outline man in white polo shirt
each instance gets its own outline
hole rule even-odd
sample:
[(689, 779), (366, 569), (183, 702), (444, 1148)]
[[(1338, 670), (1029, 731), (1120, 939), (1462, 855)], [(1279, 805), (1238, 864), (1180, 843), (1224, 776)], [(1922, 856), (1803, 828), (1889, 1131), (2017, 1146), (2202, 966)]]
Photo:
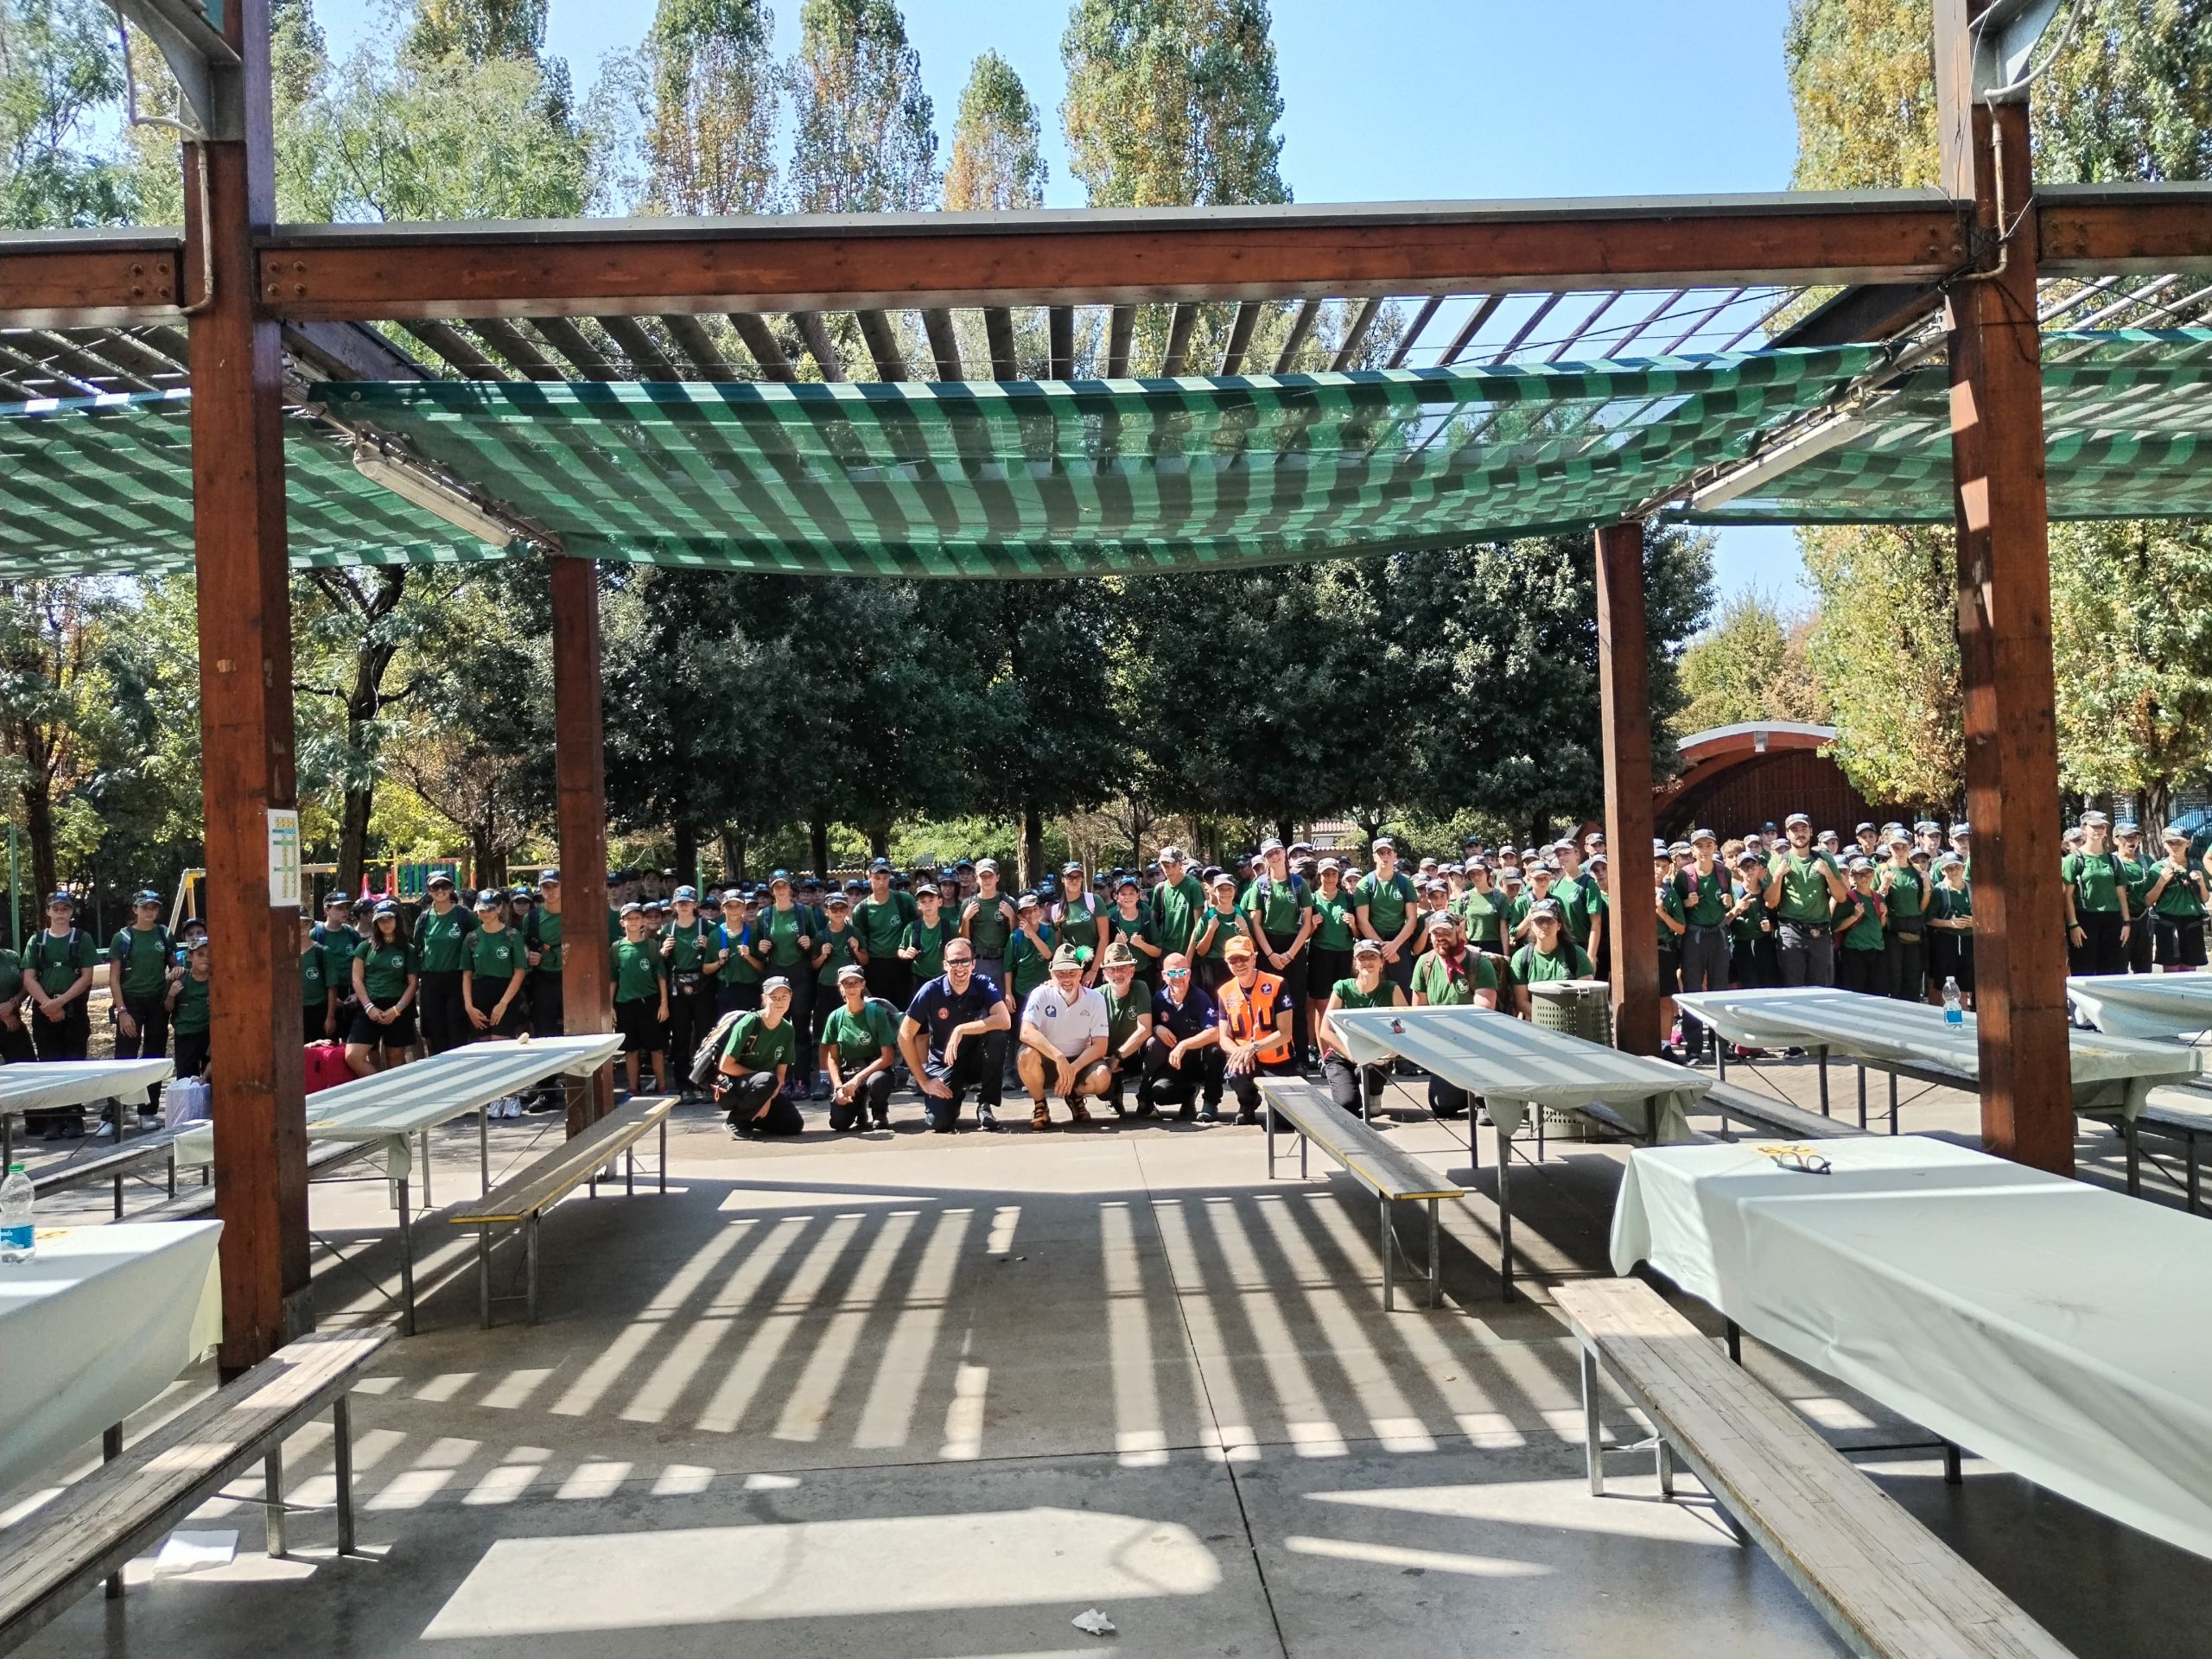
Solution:
[(1065, 1101), (1072, 1124), (1086, 1124), (1091, 1120), (1083, 1097), (1104, 1096), (1112, 1089), (1112, 1070), (1105, 1062), (1109, 1039), (1109, 1012), (1103, 995), (1082, 983), (1086, 962), (1076, 948), (1062, 945), (1051, 959), (1051, 978), (1031, 993), (1023, 1008), (1017, 1070), (1033, 1103), (1033, 1129), (1044, 1132), (1052, 1127), (1048, 1101), (1056, 1093)]

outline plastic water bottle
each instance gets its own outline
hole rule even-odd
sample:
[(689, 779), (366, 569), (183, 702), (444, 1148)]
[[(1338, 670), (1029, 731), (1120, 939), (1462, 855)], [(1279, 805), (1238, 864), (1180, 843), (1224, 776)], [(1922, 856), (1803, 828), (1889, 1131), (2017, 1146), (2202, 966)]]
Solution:
[(1961, 1027), (1963, 1023), (1963, 1011), (1961, 993), (1956, 977), (1947, 977), (1942, 988), (1945, 1021), (1950, 1025)]
[(28, 1261), (35, 1255), (34, 1188), (22, 1163), (10, 1164), (4, 1181), (0, 1181), (0, 1262)]

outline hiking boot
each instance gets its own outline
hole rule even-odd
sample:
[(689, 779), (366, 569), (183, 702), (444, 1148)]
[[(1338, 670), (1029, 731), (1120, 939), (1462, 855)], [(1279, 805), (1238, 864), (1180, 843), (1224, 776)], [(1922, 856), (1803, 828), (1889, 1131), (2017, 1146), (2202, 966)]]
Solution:
[(1001, 1128), (994, 1108), (979, 1105), (977, 1110), (977, 1128), (984, 1132), (997, 1133)]
[(1209, 1103), (1202, 1107), (1198, 1113), (1198, 1121), (1209, 1124), (1217, 1122), (1219, 1118), (1219, 1112), (1216, 1104)]
[(1237, 1112), (1233, 1120), (1236, 1124), (1241, 1126), (1254, 1126), (1259, 1122), (1258, 1115), (1254, 1109), (1243, 1109)]
[(1186, 1123), (1193, 1121), (1196, 1115), (1196, 1107), (1191, 1103), (1186, 1101), (1178, 1109), (1175, 1115), (1175, 1121)]
[(1066, 1103), (1072, 1125), (1079, 1126), (1087, 1125), (1091, 1122), (1091, 1116), (1086, 1106), (1081, 1100), (1071, 1097)]
[(1033, 1130), (1038, 1132), (1050, 1131), (1053, 1126), (1047, 1106), (1040, 1103), (1034, 1107), (1032, 1116)]

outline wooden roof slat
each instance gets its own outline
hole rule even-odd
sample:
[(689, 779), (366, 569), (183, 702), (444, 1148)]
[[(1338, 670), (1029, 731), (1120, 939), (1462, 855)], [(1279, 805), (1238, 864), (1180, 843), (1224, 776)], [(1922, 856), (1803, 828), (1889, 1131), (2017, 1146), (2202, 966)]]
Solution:
[(856, 314), (857, 322), (880, 380), (887, 382), (902, 382), (910, 378), (903, 352), (888, 315), (881, 310), (864, 309)]
[(57, 331), (35, 331), (24, 339), (33, 351), (65, 367), (74, 377), (92, 382), (111, 382), (109, 390), (132, 391), (156, 391), (156, 384), (123, 365), (117, 358), (82, 345)]
[(1500, 294), (1474, 296), (1476, 302), (1469, 315), (1446, 348), (1439, 360), (1439, 366), (1452, 366), (1465, 353), (1481, 328), (1502, 304), (1505, 296)]
[(1279, 374), (1291, 372), (1298, 356), (1319, 317), (1321, 302), (1319, 299), (1307, 299), (1301, 303), (1288, 334), (1279, 353), (1274, 372)]
[(740, 311), (729, 313), (728, 319), (741, 340), (753, 356), (763, 376), (769, 380), (788, 383), (796, 380), (796, 373), (765, 319), (756, 313)]
[(735, 378), (729, 364), (699, 318), (685, 314), (671, 314), (659, 319), (700, 378), (709, 381), (722, 381)]
[(1136, 308), (1131, 304), (1116, 304), (1112, 308), (1109, 320), (1108, 356), (1106, 372), (1109, 378), (1127, 378), (1133, 344)]
[(1020, 378), (1012, 315), (1006, 308), (995, 307), (985, 310), (984, 317), (993, 378), (1000, 380), (1014, 380)]
[(1166, 378), (1186, 373), (1190, 344), (1198, 315), (1197, 304), (1185, 302), (1176, 304), (1171, 317), (1169, 331), (1163, 355), (1160, 373)]
[(1489, 360), (1492, 365), (1505, 364), (1549, 315), (1564, 296), (1547, 293), (1507, 341)]
[(939, 378), (947, 382), (965, 379), (957, 332), (950, 312), (939, 307), (922, 311), (923, 323)]
[(540, 382), (556, 382), (566, 380), (569, 376), (517, 326), (501, 319), (471, 319), (468, 325), (491, 348), (528, 378)]
[(629, 359), (635, 379), (668, 381), (683, 378), (666, 353), (635, 317), (612, 315), (598, 319), (601, 326)]
[(1363, 302), (1347, 331), (1330, 365), (1332, 372), (1342, 372), (1351, 368), (1384, 302), (1379, 298), (1370, 298)]
[(532, 326), (553, 349), (571, 365), (577, 378), (587, 380), (602, 381), (618, 378), (612, 365), (575, 321), (561, 315), (531, 319)]
[(515, 378), (486, 355), (473, 340), (448, 323), (434, 320), (404, 321), (401, 327), (465, 378), (504, 380)]
[(9, 371), (14, 378), (29, 388), (29, 397), (73, 397), (92, 396), (111, 390), (94, 382), (85, 381), (65, 370), (16, 348), (21, 335), (0, 337), (0, 370)]
[(71, 330), (65, 336), (76, 344), (132, 369), (136, 372), (157, 381), (185, 376), (187, 369), (135, 334), (119, 330)]
[(1249, 348), (1250, 340), (1258, 321), (1265, 308), (1262, 302), (1245, 302), (1239, 304), (1224, 349), (1219, 372), (1225, 377), (1241, 372), (1244, 358)]
[(1688, 290), (1678, 289), (1666, 294), (1616, 343), (1615, 350), (1625, 353), (1630, 344), (1666, 315), (1673, 305), (1687, 296)]
[[(334, 380), (416, 381), (431, 378), (431, 370), (405, 352), (375, 324), (355, 321), (294, 321), (283, 325), (282, 334), (285, 349), (302, 372)], [(149, 340), (154, 331), (143, 331)]]
[(1048, 327), (1050, 376), (1053, 380), (1065, 381), (1074, 378), (1074, 308), (1069, 306), (1056, 306), (1048, 309)]
[(1401, 336), (1386, 361), (1385, 367), (1395, 368), (1402, 366), (1423, 331), (1433, 319), (1446, 296), (1433, 294), (1425, 300), (1411, 323)]
[(1573, 329), (1554, 346), (1542, 360), (1548, 364), (1558, 361), (1580, 341), (1586, 338), (1621, 296), (1618, 293), (1609, 293), (1603, 296), (1599, 303), (1576, 324)]
[(845, 381), (848, 378), (839, 353), (820, 312), (798, 311), (790, 314), (810, 354), (814, 357), (825, 382), (837, 383)]

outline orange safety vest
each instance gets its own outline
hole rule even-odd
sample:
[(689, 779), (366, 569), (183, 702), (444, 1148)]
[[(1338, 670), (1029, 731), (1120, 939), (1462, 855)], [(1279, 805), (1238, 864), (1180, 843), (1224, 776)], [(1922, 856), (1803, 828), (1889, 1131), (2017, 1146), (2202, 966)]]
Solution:
[(1217, 994), (1224, 1033), (1240, 1044), (1258, 1040), (1257, 1057), (1262, 1063), (1273, 1064), (1288, 1060), (1292, 1056), (1291, 1034), (1274, 1025), (1276, 1000), (1281, 995), (1283, 982), (1281, 978), (1259, 972), (1248, 992), (1232, 976), (1223, 983)]

